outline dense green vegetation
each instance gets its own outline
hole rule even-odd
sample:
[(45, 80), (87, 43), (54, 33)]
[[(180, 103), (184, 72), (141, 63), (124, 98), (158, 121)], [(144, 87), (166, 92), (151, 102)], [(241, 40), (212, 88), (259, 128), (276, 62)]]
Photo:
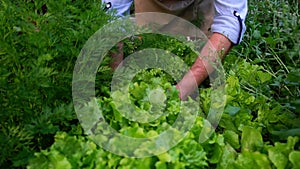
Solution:
[[(232, 49), (223, 63), (226, 74), (226, 107), (216, 132), (204, 143), (199, 144), (198, 139), (210, 106), (211, 89), (206, 81), (199, 88), (200, 108), (194, 125), (186, 137), (176, 146), (164, 154), (152, 157), (137, 159), (118, 156), (104, 150), (85, 135), (74, 111), (72, 100), (72, 75), (75, 63), (81, 49), (88, 38), (109, 21), (115, 19), (101, 11), (100, 0), (78, 1), (69, 0), (59, 1), (17, 1), (1, 0), (0, 5), (0, 56), (1, 69), (0, 84), (0, 143), (1, 147), (0, 158), (0, 168), (150, 168), (295, 168), (300, 168), (300, 75), (299, 4), (297, 0), (257, 1), (249, 1), (249, 12), (247, 22), (247, 31), (242, 43)], [(106, 120), (122, 134), (134, 137), (146, 137), (158, 134), (174, 122), (179, 104), (173, 80), (168, 74), (158, 69), (154, 69), (138, 74), (130, 86), (131, 100), (139, 108), (148, 110), (151, 100), (144, 99), (150, 89), (158, 88), (166, 91), (167, 106), (168, 114), (149, 124), (140, 124), (132, 122), (120, 116), (112, 101), (110, 91), (111, 71), (108, 65), (108, 56), (99, 68), (96, 82), (97, 104), (102, 106)], [(171, 38), (145, 34), (142, 40), (126, 39), (124, 49), (126, 56), (139, 50), (151, 47), (170, 51), (183, 59), (189, 65), (196, 56), (187, 45)]]

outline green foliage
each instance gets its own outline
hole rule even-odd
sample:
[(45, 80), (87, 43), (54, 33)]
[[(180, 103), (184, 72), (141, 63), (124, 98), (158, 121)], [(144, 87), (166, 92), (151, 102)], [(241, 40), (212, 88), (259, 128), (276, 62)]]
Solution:
[(299, 114), (299, 96), (300, 98), (299, 81), (300, 62), (299, 55), (300, 37), (299, 27), (300, 23), (299, 16), (299, 1), (295, 0), (285, 1), (282, 0), (278, 1), (260, 1), (254, 0), (249, 5), (249, 12), (246, 25), (248, 29), (243, 42), (238, 48), (235, 55), (246, 58), (251, 63), (263, 66), (263, 71), (272, 76), (272, 80), (267, 84), (271, 92), (266, 91), (257, 91), (253, 88), (251, 89), (253, 93), (267, 93), (282, 105)]
[(300, 158), (300, 152), (298, 151), (294, 151), (289, 154), (289, 159), (293, 165), (293, 169), (299, 168), (300, 166), (299, 160)]
[[(126, 169), (139, 168), (179, 169), (184, 168), (283, 168), (300, 168), (300, 133), (300, 100), (299, 80), (300, 76), (299, 43), (299, 2), (295, 0), (285, 1), (249, 1), (249, 13), (246, 23), (248, 28), (242, 43), (230, 52), (224, 62), (226, 73), (226, 106), (218, 127), (209, 139), (201, 145), (198, 141), (201, 130), (208, 121), (204, 120), (209, 111), (212, 89), (203, 84), (199, 90), (200, 108), (195, 123), (187, 135), (180, 143), (165, 153), (151, 157), (138, 159), (118, 156), (107, 151), (98, 146), (88, 137), (83, 134), (82, 127), (75, 115), (71, 99), (71, 79), (76, 58), (87, 39), (96, 31), (113, 18), (107, 15), (101, 10), (100, 1), (95, 0), (85, 1), (16, 1), (1, 0), (0, 5), (0, 55), (1, 71), (0, 84), (1, 119), (0, 128), (0, 168), (91, 168), (122, 168)], [(140, 110), (150, 110), (153, 103), (159, 105), (157, 98), (165, 100), (167, 113), (154, 122), (142, 124), (130, 121), (122, 116), (112, 101), (109, 89), (111, 75), (107, 57), (98, 70), (96, 87), (97, 101), (92, 106), (100, 105), (106, 120), (110, 126), (122, 134), (138, 138), (156, 136), (171, 126), (178, 114), (179, 106), (178, 92), (175, 87), (176, 82), (166, 72), (156, 69), (141, 72), (133, 79), (129, 89), (131, 102)], [(140, 38), (123, 40), (125, 56), (146, 48), (158, 48), (166, 50), (182, 58), (190, 66), (197, 56), (190, 47), (194, 47), (192, 43), (183, 44), (180, 40), (161, 35), (143, 34)], [(177, 69), (178, 65), (171, 65)], [(150, 146), (145, 143), (146, 149)]]
[[(297, 143), (299, 139), (296, 136), (295, 138), (289, 137), (286, 144), (282, 143), (275, 143), (275, 145), (267, 148), (268, 154), (269, 154), (269, 158), (276, 167), (277, 168), (285, 168), (288, 166), (291, 168), (291, 165), (289, 164), (288, 164), (289, 160), (293, 164), (292, 166), (296, 169), (297, 165), (293, 160), (297, 158), (300, 159), (298, 155), (298, 158), (297, 155), (294, 156), (294, 152), (295, 154), (298, 151), (294, 151), (294, 147), (296, 143)], [(288, 159), (290, 158), (288, 157), (293, 156), (295, 157), (293, 158)]]
[(1, 168), (7, 168), (23, 166), (27, 164), (29, 158), (33, 156), (33, 152), (49, 147), (53, 142), (53, 137), (57, 131), (70, 131), (76, 128), (78, 122), (75, 115), (71, 101), (71, 82), (73, 67), (80, 50), (87, 39), (97, 30), (110, 18), (100, 9), (100, 1), (90, 1), (84, 2), (67, 0), (59, 2), (57, 1), (14, 1), (2, 0), (0, 3), (0, 64), (1, 62), (0, 93), (1, 110), (0, 117), (1, 121), (0, 128), (0, 144), (2, 148), (0, 159), (0, 164)]
[[(187, 136), (177, 145), (165, 153), (150, 158), (134, 159), (117, 156), (98, 147), (94, 151), (102, 154), (101, 157), (109, 164), (110, 168), (138, 168), (142, 164), (152, 168), (210, 168), (214, 167), (221, 168), (244, 168), (248, 166), (250, 168), (254, 166), (258, 168), (289, 167), (296, 167), (298, 164), (294, 161), (300, 148), (295, 145), (299, 143), (298, 137), (288, 137), (286, 144), (275, 140), (276, 137), (266, 137), (268, 132), (268, 128), (262, 124), (255, 112), (261, 108), (255, 108), (261, 101), (264, 98), (260, 96), (253, 96), (240, 87), (237, 76), (229, 76), (227, 80), (227, 84), (226, 88), (228, 97), (227, 106), (232, 104), (231, 108), (227, 108), (220, 123), (219, 131), (215, 133), (203, 144), (198, 144), (198, 138), (203, 126), (204, 122), (202, 115), (208, 113), (206, 109), (202, 112), (200, 111), (195, 123)], [(125, 135), (132, 137), (137, 137), (154, 136), (165, 130), (172, 121), (172, 114), (176, 113), (176, 109), (168, 107), (176, 105), (178, 98), (173, 96), (177, 95), (174, 89), (175, 93), (168, 96), (167, 101), (173, 104), (167, 104), (167, 110), (171, 111), (154, 123), (140, 124), (128, 120), (121, 116), (115, 115), (119, 113), (109, 98), (101, 97), (99, 99), (105, 118), (116, 130)], [(133, 103), (137, 106), (145, 108), (144, 104), (138, 102), (146, 99), (147, 89), (156, 85), (168, 87), (172, 86), (167, 82), (171, 79), (158, 69), (152, 69), (147, 71), (143, 71), (135, 77), (130, 90)], [(70, 163), (74, 169), (83, 163), (82, 157), (86, 155), (83, 151), (66, 148), (62, 149), (55, 146), (61, 143), (67, 145), (85, 144), (91, 142), (89, 139), (79, 140), (71, 143), (68, 138), (76, 138), (63, 132), (64, 137), (60, 140), (55, 142), (47, 152), (37, 153), (28, 167), (33, 167), (42, 160), (41, 153), (49, 159), (49, 154), (60, 152), (62, 156), (59, 160), (76, 161), (76, 164)], [(209, 93), (211, 88), (200, 89), (200, 99), (202, 103), (206, 103), (210, 101)], [(99, 162), (93, 161), (87, 166), (92, 167), (97, 167), (103, 164)], [(79, 153), (75, 160), (69, 154)], [(47, 165), (54, 165), (52, 161), (46, 160)], [(264, 100), (267, 103), (272, 107), (272, 101)], [(280, 109), (276, 109), (276, 113), (280, 114)], [(283, 159), (279, 163), (277, 158)], [(92, 158), (90, 154), (88, 158), (95, 159), (98, 158)], [(142, 145), (146, 148), (147, 144)], [(134, 98), (142, 97), (136, 100)], [(267, 119), (271, 121), (274, 119)], [(264, 122), (267, 124), (271, 122)]]

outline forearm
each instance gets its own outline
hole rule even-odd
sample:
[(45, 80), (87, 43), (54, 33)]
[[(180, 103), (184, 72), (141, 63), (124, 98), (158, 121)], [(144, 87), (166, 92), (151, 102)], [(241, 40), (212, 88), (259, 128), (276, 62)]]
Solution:
[[(205, 45), (200, 53), (200, 56), (198, 57), (189, 71), (177, 85), (177, 87), (180, 91), (180, 96), (183, 100), (184, 99), (192, 93), (198, 86), (201, 83), (207, 78), (209, 74), (213, 72), (214, 70), (212, 63), (216, 63), (215, 62), (218, 56), (222, 59), (223, 59), (230, 49), (232, 45), (231, 41), (223, 35), (218, 33), (213, 33), (213, 34), (209, 40), (209, 42)], [(187, 89), (191, 89), (192, 90), (187, 90)]]
[(214, 33), (207, 44), (205, 45), (200, 53), (200, 56), (198, 57), (193, 65), (190, 70), (193, 74), (198, 85), (204, 81), (208, 76), (208, 75), (214, 71), (213, 65), (211, 64), (216, 63), (216, 59), (223, 59), (230, 49), (232, 45), (231, 41), (223, 35), (218, 33)]

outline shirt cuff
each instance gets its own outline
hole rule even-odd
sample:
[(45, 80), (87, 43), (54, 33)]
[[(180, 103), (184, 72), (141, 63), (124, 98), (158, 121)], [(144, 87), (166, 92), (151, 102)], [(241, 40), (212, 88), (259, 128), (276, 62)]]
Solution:
[[(240, 23), (237, 17), (232, 13), (232, 16), (224, 15), (215, 16), (213, 23), (211, 27), (212, 32), (220, 33), (221, 34), (227, 37), (231, 42), (235, 44), (239, 44), (241, 41), (246, 29), (245, 23), (244, 22)], [(240, 25), (241, 23), (242, 25), (242, 30), (241, 30)], [(240, 30), (241, 32), (240, 34)]]
[(133, 0), (102, 0), (103, 3), (111, 3), (111, 7), (107, 10), (116, 10), (116, 16), (119, 16), (124, 17), (125, 15), (129, 15), (130, 13), (130, 8), (133, 2)]
[(245, 32), (246, 28), (244, 21), (245, 21), (248, 9), (247, 0), (215, 0), (214, 6), (215, 8), (215, 15), (212, 26), (211, 27), (212, 32), (216, 32), (222, 34), (228, 38), (233, 44), (238, 44), (240, 43)]

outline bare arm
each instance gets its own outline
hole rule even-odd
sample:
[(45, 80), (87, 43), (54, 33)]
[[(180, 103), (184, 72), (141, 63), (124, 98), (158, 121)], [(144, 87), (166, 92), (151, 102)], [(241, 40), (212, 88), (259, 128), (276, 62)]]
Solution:
[[(221, 34), (217, 33), (213, 33), (209, 40), (210, 42), (205, 45), (200, 53), (200, 55), (192, 66), (189, 71), (177, 85), (177, 89), (179, 89), (180, 93), (180, 98), (184, 100), (185, 99), (197, 89), (198, 85), (204, 81), (208, 76), (208, 75), (214, 71), (214, 69), (210, 63), (208, 62), (212, 61), (215, 62), (215, 57), (218, 56), (222, 58), (220, 59), (223, 59), (230, 49), (232, 45), (231, 41), (228, 38)], [(212, 53), (212, 49), (216, 49), (216, 52)], [(200, 59), (204, 57), (209, 57), (206, 59)]]

